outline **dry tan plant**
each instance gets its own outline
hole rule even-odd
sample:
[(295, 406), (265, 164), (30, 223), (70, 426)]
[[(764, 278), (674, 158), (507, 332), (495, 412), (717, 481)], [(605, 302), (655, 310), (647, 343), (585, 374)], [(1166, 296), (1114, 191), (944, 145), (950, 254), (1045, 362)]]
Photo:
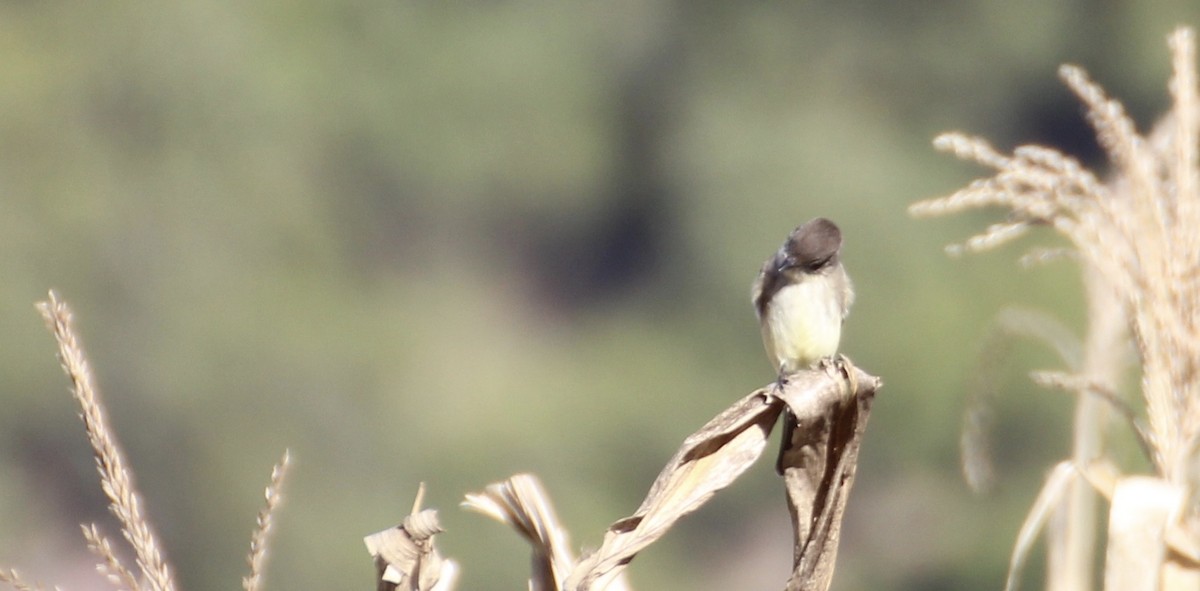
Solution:
[[(538, 590), (626, 590), (622, 571), (638, 553), (663, 536), (682, 517), (698, 509), (718, 491), (728, 486), (757, 460), (777, 419), (786, 406), (796, 418), (777, 466), (782, 470), (795, 536), (793, 573), (786, 590), (825, 591), (832, 581), (842, 517), (856, 470), (858, 453), (873, 399), (882, 382), (843, 359), (819, 369), (794, 374), (785, 382), (758, 389), (726, 409), (688, 438), (656, 479), (638, 512), (611, 525), (599, 550), (577, 560), (568, 549), (566, 531), (558, 522), (548, 497), (534, 477), (521, 474), (467, 498), (465, 505), (512, 526), (534, 547), (534, 572), (529, 585)], [(109, 422), (67, 305), (51, 291), (49, 300), (37, 305), (58, 343), (60, 361), (69, 379), (97, 464), (102, 487), (136, 560), (136, 569), (128, 567), (96, 524), (85, 524), (82, 529), (89, 548), (100, 560), (96, 568), (114, 588), (127, 591), (173, 591), (177, 586)], [(366, 537), (365, 542), (377, 565), (379, 591), (407, 590), (450, 591), (456, 582), (457, 564), (439, 556), (432, 540), (442, 529), (433, 510), (421, 510), (422, 488), (408, 517), (397, 527)], [(247, 561), (251, 572), (242, 580), (245, 591), (261, 590), (269, 534), (291, 458), (287, 451), (274, 469), (252, 536)], [(25, 580), (17, 571), (0, 569), (0, 581), (19, 591), (43, 589)]]
[[(83, 534), (89, 548), (100, 560), (96, 568), (114, 588), (129, 591), (175, 591), (176, 584), (157, 537), (143, 510), (143, 504), (114, 433), (109, 424), (86, 355), (72, 324), (72, 314), (66, 303), (50, 292), (48, 301), (39, 303), (38, 308), (57, 342), (60, 362), (71, 383), (71, 392), (81, 408), (80, 415), (94, 452), (102, 488), (110, 502), (109, 507), (120, 523), (122, 533), (135, 555), (136, 573), (122, 562), (109, 539), (102, 534), (96, 524), (83, 524)], [(272, 516), (280, 503), (280, 492), (289, 462), (287, 452), (273, 470), (270, 484), (266, 490), (266, 505), (259, 515), (252, 537), (248, 562), (251, 573), (242, 581), (245, 591), (258, 591), (263, 577), (268, 536), (272, 523)], [(0, 570), (0, 580), (18, 590), (41, 589), (23, 580), (15, 570)]]
[(425, 489), (423, 482), (419, 487), (411, 513), (397, 526), (366, 536), (364, 542), (375, 561), (377, 574), (377, 591), (448, 591), (454, 588), (457, 579), (458, 567), (454, 561), (443, 559), (434, 546), (434, 536), (443, 532), (435, 510), (431, 509), (421, 510)]
[[(623, 571), (637, 554), (662, 537), (681, 518), (698, 509), (717, 492), (731, 484), (760, 457), (772, 429), (786, 405), (797, 419), (780, 460), (795, 537), (793, 573), (785, 588), (791, 591), (826, 591), (832, 580), (842, 517), (855, 474), (857, 457), (873, 398), (881, 381), (844, 361), (824, 368), (794, 374), (784, 383), (761, 388), (734, 403), (687, 438), (656, 479), (638, 511), (610, 526), (599, 549), (577, 560), (567, 545), (567, 531), (558, 521), (549, 497), (536, 477), (524, 473), (487, 487), (483, 492), (467, 495), (464, 506), (510, 526), (534, 548), (529, 588), (534, 591), (627, 591)], [(407, 522), (367, 537), (365, 541), (377, 565), (379, 590), (444, 590), (435, 574), (424, 581), (418, 576), (423, 564), (435, 564), (436, 554), (431, 545), (420, 546), (429, 536), (418, 536)]]
[[(1081, 262), (1090, 321), (1079, 364), (1061, 372), (1038, 372), (1036, 382), (1078, 393), (1072, 455), (1053, 470), (1018, 537), (1007, 586), (1015, 588), (1020, 567), (1036, 534), (1048, 524), (1048, 589), (1091, 589), (1097, 489), (1110, 503), (1103, 586), (1114, 591), (1200, 588), (1200, 530), (1197, 526), (1197, 447), (1200, 443), (1200, 273), (1200, 101), (1197, 86), (1195, 38), (1192, 29), (1180, 28), (1168, 38), (1173, 57), (1172, 108), (1148, 137), (1140, 136), (1119, 102), (1111, 99), (1077, 66), (1063, 66), (1058, 74), (1086, 106), (1088, 118), (1114, 167), (1106, 182), (1065, 154), (1040, 146), (1021, 146), (1006, 156), (981, 139), (954, 132), (937, 138), (934, 146), (997, 171), (994, 176), (976, 181), (950, 196), (916, 203), (909, 210), (915, 216), (945, 215), (988, 206), (1007, 209), (1008, 218), (947, 251), (954, 254), (987, 250), (1009, 243), (1036, 227), (1050, 227), (1073, 243), (1070, 251), (1040, 251), (1024, 260), (1039, 262), (1065, 254)], [(1107, 455), (1103, 439), (1105, 418), (1117, 395), (1128, 334), (1133, 336), (1141, 372), (1140, 412), (1145, 414), (1146, 428), (1141, 432), (1153, 466), (1153, 475), (1121, 475)]]
[(265, 504), (258, 514), (256, 520), (256, 526), (251, 536), (250, 552), (247, 558), (249, 573), (243, 580), (244, 591), (259, 591), (262, 587), (270, 532), (273, 524), (273, 518), (282, 500), (282, 488), (290, 463), (290, 452), (286, 449), (280, 461), (273, 469), (270, 481), (264, 492)]

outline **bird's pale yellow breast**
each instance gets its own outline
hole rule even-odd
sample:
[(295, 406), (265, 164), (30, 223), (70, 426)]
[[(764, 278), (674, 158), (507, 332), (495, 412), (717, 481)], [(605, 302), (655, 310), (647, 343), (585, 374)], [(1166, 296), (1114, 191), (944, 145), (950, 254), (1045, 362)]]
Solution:
[(840, 296), (834, 293), (835, 287), (829, 277), (813, 276), (781, 288), (771, 300), (762, 319), (762, 333), (764, 344), (769, 356), (785, 374), (811, 366), (822, 358), (836, 354), (839, 345), (843, 313)]

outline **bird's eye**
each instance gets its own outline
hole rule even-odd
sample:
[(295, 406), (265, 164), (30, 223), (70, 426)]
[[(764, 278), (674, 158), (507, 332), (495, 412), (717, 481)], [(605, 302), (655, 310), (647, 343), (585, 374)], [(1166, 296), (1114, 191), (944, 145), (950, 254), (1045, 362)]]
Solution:
[(814, 272), (819, 270), (827, 266), (833, 257), (825, 257), (823, 258), (810, 261), (806, 264), (806, 270), (810, 272)]

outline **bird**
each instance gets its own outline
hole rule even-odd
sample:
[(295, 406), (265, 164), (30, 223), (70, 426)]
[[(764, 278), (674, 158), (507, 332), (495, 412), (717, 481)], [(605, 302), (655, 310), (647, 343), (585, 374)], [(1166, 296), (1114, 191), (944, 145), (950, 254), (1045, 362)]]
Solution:
[[(760, 326), (764, 348), (777, 373), (776, 388), (786, 384), (789, 375), (824, 364), (838, 353), (843, 323), (855, 298), (852, 283), (841, 261), (840, 251), (842, 242), (841, 231), (835, 223), (825, 218), (815, 218), (795, 228), (780, 248), (766, 260), (752, 286), (752, 301)], [(784, 474), (784, 455), (793, 445), (791, 438), (798, 421), (791, 411), (787, 410), (784, 415), (783, 441), (776, 467), (778, 474)]]
[(813, 367), (823, 359), (837, 355), (843, 324), (855, 297), (852, 283), (841, 261), (840, 252), (842, 241), (841, 231), (835, 223), (825, 218), (815, 218), (795, 228), (780, 248), (763, 265), (752, 287), (752, 298), (767, 355), (781, 379), (795, 372)]

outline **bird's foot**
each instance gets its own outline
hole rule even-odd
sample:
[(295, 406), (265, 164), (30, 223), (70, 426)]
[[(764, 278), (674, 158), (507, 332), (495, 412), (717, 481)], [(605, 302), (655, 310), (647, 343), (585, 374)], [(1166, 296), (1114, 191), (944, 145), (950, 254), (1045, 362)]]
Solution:
[(775, 390), (783, 390), (789, 382), (790, 374), (786, 373), (786, 366), (781, 366), (778, 371), (777, 378), (774, 384)]
[(819, 360), (817, 368), (823, 371), (831, 377), (848, 386), (848, 395), (852, 395), (857, 392), (858, 388), (857, 378), (854, 364), (846, 355), (840, 354), (825, 357)]

